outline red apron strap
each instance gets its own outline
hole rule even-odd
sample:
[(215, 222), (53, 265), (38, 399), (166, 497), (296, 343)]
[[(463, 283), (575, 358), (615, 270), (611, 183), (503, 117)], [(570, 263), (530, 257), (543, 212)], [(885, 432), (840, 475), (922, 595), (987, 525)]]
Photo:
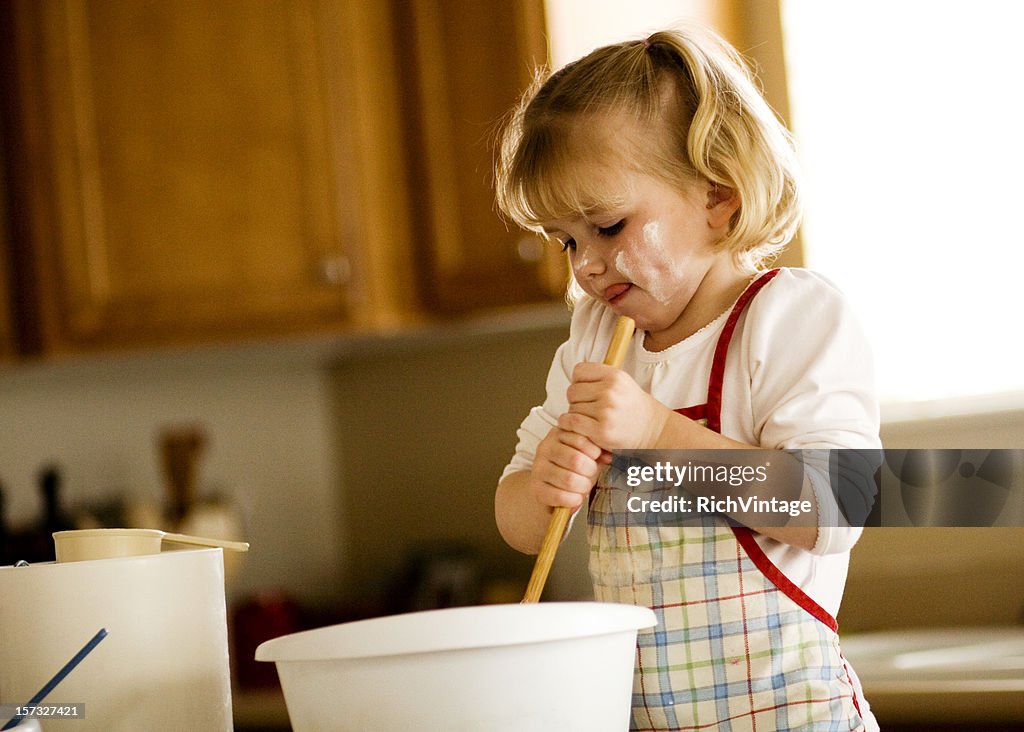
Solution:
[(706, 419), (707, 413), (707, 403), (703, 404), (697, 405), (690, 407), (675, 409), (674, 411), (692, 420), (697, 421)]
[(737, 540), (750, 558), (766, 578), (773, 583), (776, 587), (807, 612), (825, 625), (835, 633), (838, 629), (837, 620), (784, 574), (771, 560), (757, 542), (751, 529), (747, 527), (733, 525), (732, 530)]
[[(729, 315), (724, 328), (716, 345), (709, 383), (707, 406), (707, 428), (721, 433), (721, 411), (725, 364), (731, 340), (740, 316), (755, 294), (778, 273), (780, 269), (774, 269), (764, 273), (747, 288), (737, 301)], [(805, 593), (776, 567), (757, 542), (750, 528), (734, 525), (731, 530), (747, 555), (769, 581), (806, 611), (833, 631), (837, 630), (837, 620)]]
[(733, 334), (740, 316), (750, 301), (760, 289), (779, 273), (780, 269), (777, 268), (766, 272), (748, 286), (737, 301), (729, 315), (724, 328), (717, 342), (713, 359), (709, 382), (707, 406), (707, 427), (716, 432), (721, 432), (721, 412), (724, 375), (727, 354)]

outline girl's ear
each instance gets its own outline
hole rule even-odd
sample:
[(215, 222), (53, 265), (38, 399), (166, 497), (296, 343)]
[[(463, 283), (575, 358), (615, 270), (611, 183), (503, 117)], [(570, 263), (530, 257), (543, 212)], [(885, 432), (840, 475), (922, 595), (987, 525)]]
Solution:
[(735, 189), (710, 182), (707, 197), (708, 223), (711, 228), (720, 228), (728, 225), (734, 213), (738, 210), (740, 203), (739, 197)]

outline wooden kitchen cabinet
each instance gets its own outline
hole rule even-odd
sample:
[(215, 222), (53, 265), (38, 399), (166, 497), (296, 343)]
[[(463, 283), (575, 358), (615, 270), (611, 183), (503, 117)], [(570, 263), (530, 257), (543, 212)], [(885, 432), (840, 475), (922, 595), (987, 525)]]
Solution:
[(2, 227), (0, 227), (0, 363), (13, 358), (16, 351), (16, 341), (14, 327), (14, 319), (11, 305), (12, 299), (8, 268), (6, 264), (6, 241)]
[[(17, 214), (23, 217), (18, 264), (33, 286), (32, 328), (45, 352), (129, 344), (176, 342), (349, 323), (362, 292), (355, 276), (366, 276), (355, 248), (365, 243), (369, 221), (358, 200), (373, 184), (354, 151), (360, 140), (347, 94), (363, 70), (352, 65), (355, 37), (373, 30), (371, 21), (332, 4), (304, 0), (284, 2), (91, 2), (76, 0), (41, 2), (12, 2), (13, 68), (18, 117), (12, 128), (11, 166)], [(393, 114), (385, 94), (372, 102)]]
[(422, 185), (414, 201), (419, 230), (430, 233), (419, 256), (429, 278), (424, 293), (430, 306), (444, 312), (564, 298), (567, 273), (566, 260), (557, 247), (504, 222), (495, 213), (492, 178), (496, 134), (502, 120), (530, 84), (537, 66), (547, 61), (543, 0), (520, 0), (485, 4), (472, 0), (410, 0), (398, 23), (405, 39), (402, 69), (407, 98), (416, 100), (408, 122), (406, 139), (410, 142), (410, 163)]
[(83, 0), (15, 0), (3, 5), (7, 176), (10, 189), (12, 267), (17, 276), (22, 350), (49, 353), (378, 327), (447, 311), (531, 302), (557, 297), (560, 264), (505, 227), (493, 210), (487, 128), (508, 108), (528, 80), (531, 61), (543, 56), (541, 0), (481, 5), (469, 2), (362, 2), (358, 0), (262, 0), (146, 2)]
[[(0, 364), (14, 359), (17, 352), (17, 343), (14, 314), (13, 281), (8, 263), (11, 259), (10, 246), (10, 237), (7, 225), (6, 208), (7, 198), (3, 175), (0, 175)], [(3, 171), (3, 148), (0, 144), (0, 171)], [(0, 125), (0, 142), (3, 138), (3, 129)]]

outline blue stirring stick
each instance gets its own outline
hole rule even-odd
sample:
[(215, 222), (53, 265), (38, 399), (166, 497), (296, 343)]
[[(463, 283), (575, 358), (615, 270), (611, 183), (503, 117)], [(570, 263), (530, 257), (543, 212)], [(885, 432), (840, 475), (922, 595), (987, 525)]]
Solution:
[[(107, 635), (107, 629), (101, 628), (91, 640), (69, 661), (55, 674), (53, 678), (44, 685), (24, 706), (29, 707), (38, 705)], [(3, 726), (0, 731), (11, 729), (22, 721), (25, 715), (16, 715)]]

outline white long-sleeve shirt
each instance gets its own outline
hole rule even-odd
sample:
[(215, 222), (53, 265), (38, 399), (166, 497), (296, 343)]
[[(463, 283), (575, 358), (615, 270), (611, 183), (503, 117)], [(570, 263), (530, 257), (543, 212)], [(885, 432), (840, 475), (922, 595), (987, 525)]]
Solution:
[[(723, 387), (721, 433), (738, 441), (768, 449), (820, 449), (841, 448), (880, 449), (878, 407), (874, 389), (872, 358), (866, 337), (841, 293), (823, 276), (804, 269), (784, 269), (754, 297), (739, 320), (726, 363)], [(537, 446), (568, 407), (566, 392), (575, 363), (602, 360), (613, 333), (616, 315), (602, 303), (587, 298), (575, 306), (568, 339), (556, 352), (547, 380), (547, 396), (543, 405), (533, 408), (517, 432), (518, 446), (503, 474), (530, 469)], [(729, 312), (725, 312), (702, 329), (665, 351), (649, 352), (643, 346), (643, 333), (636, 333), (622, 368), (641, 386), (669, 408), (677, 409), (705, 403), (714, 349)], [(756, 539), (775, 566), (834, 617), (837, 613), (845, 584), (850, 550), (860, 536), (861, 528), (846, 526), (822, 516), (817, 541), (811, 552), (757, 534)], [(813, 488), (823, 499), (830, 486), (819, 481)], [(831, 506), (831, 501), (819, 500), (819, 506)]]

